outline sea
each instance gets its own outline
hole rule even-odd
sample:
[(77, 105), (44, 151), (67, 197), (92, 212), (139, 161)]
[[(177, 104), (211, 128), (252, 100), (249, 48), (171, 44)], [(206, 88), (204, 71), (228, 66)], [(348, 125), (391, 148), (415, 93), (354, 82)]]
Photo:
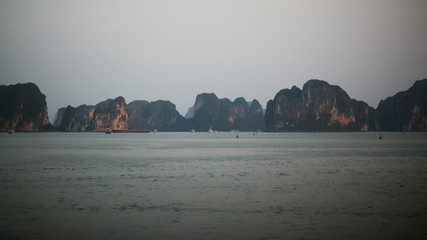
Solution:
[(267, 133), (263, 132), (165, 133), (18, 133), (11, 135), (0, 133), (0, 239), (236, 239), (427, 239), (427, 133), (383, 132), (381, 141), (378, 132), (338, 133)]

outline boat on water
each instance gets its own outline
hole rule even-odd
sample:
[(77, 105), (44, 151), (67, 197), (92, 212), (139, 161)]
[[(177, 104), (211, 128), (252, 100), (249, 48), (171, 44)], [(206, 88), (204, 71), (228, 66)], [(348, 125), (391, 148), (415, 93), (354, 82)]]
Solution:
[(147, 130), (114, 130), (113, 128), (112, 132), (115, 133), (148, 133), (151, 131)]
[(14, 134), (14, 130), (9, 130), (8, 133), (10, 135)]

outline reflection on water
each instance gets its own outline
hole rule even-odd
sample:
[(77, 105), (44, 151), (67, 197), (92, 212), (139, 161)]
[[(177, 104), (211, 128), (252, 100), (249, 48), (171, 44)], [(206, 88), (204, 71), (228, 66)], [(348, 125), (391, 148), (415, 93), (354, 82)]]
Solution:
[(12, 136), (0, 133), (0, 239), (409, 239), (425, 239), (427, 235), (425, 224), (427, 217), (427, 133), (383, 133), (384, 140), (378, 140), (376, 133), (240, 133), (237, 140), (234, 133), (164, 133), (130, 134), (68, 133), (17, 133)]

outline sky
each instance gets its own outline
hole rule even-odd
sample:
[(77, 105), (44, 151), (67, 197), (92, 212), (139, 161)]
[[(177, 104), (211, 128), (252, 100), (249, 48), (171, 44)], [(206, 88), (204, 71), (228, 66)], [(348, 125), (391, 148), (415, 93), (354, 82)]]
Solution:
[(353, 98), (367, 102), (370, 106), (377, 107), (379, 101), (411, 87), (416, 80), (427, 78), (427, 1), (423, 0), (147, 0), (75, 0), (71, 1), (53, 0), (0, 0), (0, 86), (34, 81), (47, 98), (49, 118), (52, 122), (58, 109), (70, 105), (76, 107), (82, 104), (94, 105), (103, 100), (123, 96), (129, 104), (133, 100), (168, 100), (175, 104), (179, 112), (184, 115), (200, 93), (213, 92), (220, 98), (234, 99), (243, 96), (248, 102), (255, 98), (265, 107), (268, 100), (273, 99), (279, 90), (296, 86), (300, 88), (310, 79), (320, 79), (341, 87)]

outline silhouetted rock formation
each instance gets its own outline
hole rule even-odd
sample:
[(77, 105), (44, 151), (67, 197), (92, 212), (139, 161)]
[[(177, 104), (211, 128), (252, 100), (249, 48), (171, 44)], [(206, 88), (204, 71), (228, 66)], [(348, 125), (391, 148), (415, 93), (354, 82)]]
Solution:
[[(81, 132), (85, 131), (89, 128), (93, 115), (94, 109), (95, 111), (95, 106), (92, 106), (82, 105), (76, 108), (69, 106), (68, 105), (62, 115), (62, 120), (58, 127), (59, 131), (76, 131)], [(56, 115), (60, 115), (59, 113)]]
[(194, 116), (194, 106), (193, 106), (191, 107), (190, 107), (184, 117), (187, 119), (193, 118)]
[(151, 130), (155, 129), (161, 131), (178, 131), (185, 130), (185, 119), (179, 113), (176, 109), (176, 106), (169, 101), (158, 100), (154, 102), (140, 101), (134, 101), (128, 104), (129, 118), (129, 128), (136, 130), (150, 129)]
[(427, 79), (416, 81), (412, 87), (405, 91), (400, 92), (384, 100), (381, 100), (377, 108), (376, 115), (376, 122), (378, 126), (378, 130), (385, 131), (427, 131)]
[(0, 86), (0, 131), (7, 131), (11, 130), (16, 131), (40, 131), (51, 130), (52, 126), (49, 124), (47, 108), (45, 95), (41, 93), (38, 87), (33, 83), (27, 83), (25, 84), (20, 84), (5, 86)]
[(106, 129), (123, 130), (144, 130), (175, 131), (188, 130), (185, 127), (186, 123), (185, 119), (180, 115), (176, 109), (175, 105), (168, 101), (159, 100), (154, 102), (141, 101), (134, 101), (127, 105), (123, 97), (119, 97), (115, 99), (109, 99), (99, 103), (95, 106), (82, 105), (76, 108), (70, 106), (58, 110), (56, 123), (60, 131), (105, 131)]
[(266, 114), (265, 113), (267, 131), (367, 131), (369, 128), (369, 108), (367, 104), (361, 101), (357, 101), (350, 98), (344, 90), (337, 86), (329, 85), (327, 82), (319, 80), (311, 80), (304, 84), (302, 90), (294, 86), (290, 89), (283, 89), (275, 96), (274, 100), (270, 100), (267, 105)]
[(232, 123), (231, 128), (242, 131), (247, 131), (264, 130), (265, 127), (264, 118), (262, 107), (259, 102), (255, 99), (251, 102), (247, 102), (243, 97), (236, 99), (232, 104), (229, 112), (229, 116), (228, 121)]
[[(247, 131), (263, 130), (272, 131), (366, 131), (370, 130), (391, 131), (427, 131), (427, 79), (416, 81), (412, 87), (380, 102), (377, 109), (368, 106), (365, 102), (353, 100), (338, 86), (334, 86), (320, 80), (311, 80), (305, 83), (302, 90), (294, 86), (290, 89), (284, 89), (278, 92), (273, 100), (268, 101), (264, 119), (263, 109), (257, 99), (249, 103), (243, 98), (237, 98), (232, 102), (226, 98), (220, 99), (213, 93), (203, 93), (198, 95), (194, 105), (189, 111), (189, 118), (192, 110), (193, 117), (186, 119), (179, 114), (174, 104), (168, 101), (159, 100), (154, 102), (140, 101), (135, 101), (127, 105), (123, 97), (103, 101), (94, 106), (82, 105), (76, 108), (71, 106), (59, 109), (54, 124), (60, 131), (105, 131), (106, 129), (133, 130), (186, 131), (193, 129), (200, 131), (206, 131), (211, 128), (215, 130), (224, 131), (234, 130)], [(0, 131), (51, 131), (56, 129), (48, 122), (46, 98), (35, 84), (29, 83), (6, 86), (0, 86)]]
[(57, 114), (56, 112), (54, 121), (53, 125), (56, 127), (59, 127), (62, 121), (63, 115), (65, 112), (66, 108), (62, 107), (63, 108), (58, 109)]
[(128, 129), (128, 118), (129, 120), (127, 109), (127, 105), (123, 97), (118, 97), (113, 100), (109, 99), (96, 105), (91, 124), (88, 129), (90, 131), (105, 131), (105, 129), (112, 129), (123, 130)]
[(197, 95), (194, 107), (194, 117), (188, 120), (193, 129), (200, 131), (206, 131), (211, 128), (215, 130), (223, 131), (236, 130), (240, 130), (244, 131), (255, 130), (264, 128), (263, 115), (261, 106), (257, 100), (253, 101), (250, 107), (244, 98), (238, 98), (233, 102), (226, 98), (220, 99), (213, 93), (205, 93)]
[(115, 99), (110, 99), (93, 106), (82, 105), (76, 108), (68, 106), (62, 114), (58, 113), (57, 116), (62, 116), (62, 120), (58, 128), (62, 131), (105, 131), (105, 129), (117, 129), (119, 130), (128, 129), (128, 119), (127, 106), (124, 97), (119, 97)]

